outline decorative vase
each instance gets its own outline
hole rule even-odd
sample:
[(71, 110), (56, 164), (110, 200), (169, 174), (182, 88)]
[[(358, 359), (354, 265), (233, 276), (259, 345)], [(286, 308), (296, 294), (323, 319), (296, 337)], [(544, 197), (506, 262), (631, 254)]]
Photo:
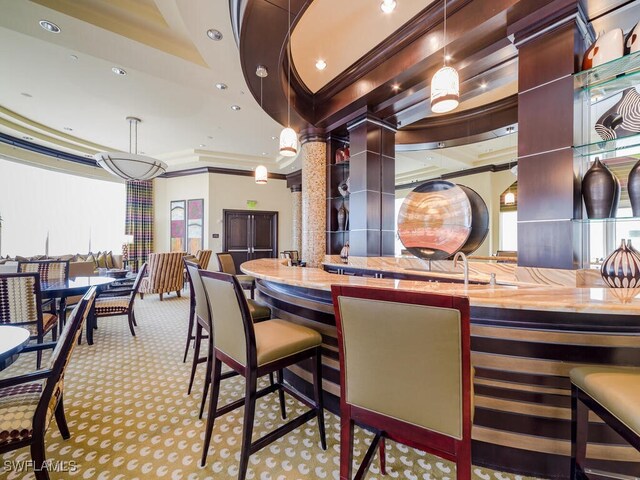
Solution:
[(624, 43), (624, 53), (625, 55), (633, 53), (640, 51), (640, 21), (631, 29), (625, 38)]
[(606, 141), (624, 137), (640, 133), (640, 95), (634, 87), (623, 90), (621, 99), (601, 116), (597, 121), (594, 128), (600, 137)]
[(612, 252), (603, 262), (601, 268), (601, 274), (604, 281), (608, 286), (615, 288), (635, 288), (640, 286), (640, 256), (632, 250), (633, 248), (622, 239), (620, 247)]
[(620, 196), (620, 188), (619, 181), (611, 171), (597, 157), (584, 176), (582, 182), (582, 193), (587, 213), (588, 219), (598, 219), (615, 217)]
[(605, 34), (601, 34), (594, 43), (587, 50), (583, 58), (582, 69), (586, 70), (608, 62), (623, 56), (624, 50), (624, 38), (622, 30), (618, 28), (610, 31)]
[(339, 164), (344, 162), (345, 160), (345, 152), (343, 148), (338, 148), (335, 153), (335, 164)]
[(339, 231), (344, 231), (346, 226), (346, 221), (348, 212), (343, 202), (342, 204), (338, 210), (337, 216), (338, 222), (338, 227)]
[(343, 262), (344, 263), (348, 263), (349, 251), (350, 249), (349, 242), (346, 242), (340, 252), (340, 257)]
[(348, 196), (350, 194), (349, 190), (350, 184), (350, 177), (347, 178), (347, 179), (338, 186), (339, 193), (344, 197)]
[(640, 216), (640, 161), (638, 161), (633, 167), (629, 173), (627, 186), (629, 198), (631, 204), (633, 217), (637, 217)]
[(346, 143), (343, 148), (344, 156), (344, 161), (347, 162), (350, 160), (350, 150), (348, 145)]

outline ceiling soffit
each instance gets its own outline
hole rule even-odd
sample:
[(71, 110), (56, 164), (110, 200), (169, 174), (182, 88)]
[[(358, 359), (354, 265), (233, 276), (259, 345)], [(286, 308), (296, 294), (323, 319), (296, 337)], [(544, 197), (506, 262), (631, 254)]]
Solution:
[[(384, 14), (379, 7), (379, 2), (368, 0), (314, 0), (299, 18), (291, 34), (291, 51), (293, 64), (301, 80), (312, 93), (317, 92), (368, 53), (435, 0), (402, 0), (391, 14)], [(314, 65), (319, 58), (325, 60), (327, 65), (321, 72)]]

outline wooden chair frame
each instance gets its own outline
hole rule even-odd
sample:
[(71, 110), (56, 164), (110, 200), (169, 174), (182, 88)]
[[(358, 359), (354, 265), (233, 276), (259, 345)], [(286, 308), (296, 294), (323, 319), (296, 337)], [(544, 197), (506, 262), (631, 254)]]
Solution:
[(571, 400), (571, 452), (570, 475), (570, 480), (578, 480), (589, 479), (585, 472), (586, 452), (588, 437), (589, 424), (588, 417), (588, 411), (591, 410), (615, 431), (633, 447), (640, 452), (640, 437), (612, 414), (588, 394), (572, 383), (571, 388), (572, 393)]
[[(340, 480), (361, 479), (365, 477), (377, 448), (380, 454), (381, 470), (385, 474), (384, 438), (388, 438), (396, 442), (427, 452), (456, 463), (458, 479), (467, 480), (471, 479), (471, 429), (472, 425), (471, 406), (470, 320), (469, 298), (417, 292), (411, 292), (380, 288), (332, 285), (332, 295), (336, 321), (339, 354), (341, 395), (340, 400), (341, 435), (340, 462)], [(346, 398), (346, 375), (342, 320), (338, 300), (342, 296), (373, 300), (454, 309), (460, 312), (461, 325), (462, 379), (462, 439), (458, 440), (452, 437), (347, 403)], [(353, 441), (355, 423), (375, 432), (375, 437), (354, 478), (352, 475)]]
[[(326, 441), (323, 410), (321, 360), (321, 346), (308, 349), (258, 367), (256, 340), (252, 320), (244, 292), (237, 278), (233, 275), (220, 272), (201, 271), (201, 277), (232, 283), (241, 312), (245, 335), (247, 358), (246, 365), (242, 365), (215, 347), (214, 343), (210, 338), (210, 346), (213, 346), (213, 366), (211, 374), (211, 398), (209, 406), (201, 466), (205, 465), (215, 419), (244, 405), (243, 435), (241, 445), (241, 454), (238, 479), (245, 480), (250, 455), (294, 430), (313, 418), (317, 418), (322, 449), (326, 451)], [(255, 408), (257, 399), (275, 391), (279, 394), (282, 418), (287, 419), (284, 401), (284, 391), (309, 407), (308, 411), (253, 442), (252, 437)], [(314, 399), (313, 401), (283, 382), (283, 368), (310, 358), (314, 361), (313, 377)], [(244, 398), (232, 402), (220, 408), (217, 407), (219, 397), (222, 362), (246, 379), (246, 393)], [(257, 377), (277, 373), (277, 381), (259, 391), (257, 388)], [(206, 289), (208, 305), (211, 305), (211, 300)]]
[[(59, 349), (55, 350), (51, 368), (9, 378), (0, 379), (0, 389), (46, 379), (33, 419), (33, 432), (30, 438), (0, 446), (0, 454), (27, 446), (31, 448), (31, 456), (36, 466), (43, 465), (46, 459), (45, 434), (48, 427), (47, 421), (47, 413), (50, 401), (61, 378), (64, 374), (68, 361), (67, 357), (81, 330), (96, 295), (96, 287), (92, 287), (84, 296), (76, 308), (73, 321), (67, 323), (59, 341), (63, 341)], [(70, 433), (64, 412), (63, 395), (62, 393), (55, 407), (54, 414), (62, 437), (66, 440), (70, 438)], [(26, 347), (22, 352), (35, 351), (40, 352), (44, 349), (55, 348), (58, 344), (51, 342)], [(49, 475), (47, 469), (35, 469), (34, 473), (37, 480), (49, 480)]]

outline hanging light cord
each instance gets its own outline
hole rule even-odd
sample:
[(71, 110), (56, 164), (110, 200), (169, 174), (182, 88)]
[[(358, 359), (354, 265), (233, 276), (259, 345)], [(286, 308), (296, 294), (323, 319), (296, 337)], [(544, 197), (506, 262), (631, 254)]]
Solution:
[(288, 98), (288, 119), (287, 126), (290, 127), (290, 97), (291, 93), (290, 91), (291, 59), (291, 0), (289, 0), (288, 5), (288, 65), (288, 88), (287, 92)]

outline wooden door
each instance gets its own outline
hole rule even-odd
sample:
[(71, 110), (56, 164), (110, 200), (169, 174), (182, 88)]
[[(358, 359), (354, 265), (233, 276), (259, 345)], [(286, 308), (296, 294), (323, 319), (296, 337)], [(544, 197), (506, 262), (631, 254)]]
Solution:
[(277, 212), (233, 210), (224, 210), (224, 227), (223, 250), (229, 252), (233, 257), (237, 272), (240, 273), (240, 265), (246, 261), (259, 258), (275, 258), (277, 254)]

